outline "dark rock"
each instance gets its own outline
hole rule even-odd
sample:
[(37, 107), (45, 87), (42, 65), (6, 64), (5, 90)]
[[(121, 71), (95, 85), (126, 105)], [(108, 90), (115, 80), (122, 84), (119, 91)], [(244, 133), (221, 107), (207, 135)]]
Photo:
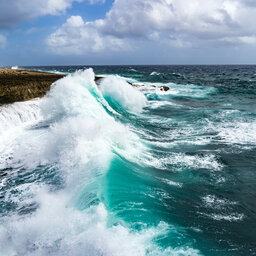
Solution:
[(95, 76), (95, 82), (98, 86), (99, 84), (104, 77), (100, 76)]
[(169, 89), (169, 87), (167, 86), (161, 86), (160, 89), (162, 91), (168, 91)]
[[(137, 83), (132, 84), (130, 83), (132, 86), (137, 88), (140, 87), (145, 86), (142, 84), (135, 84)], [(128, 83), (129, 83), (129, 82), (128, 81)]]

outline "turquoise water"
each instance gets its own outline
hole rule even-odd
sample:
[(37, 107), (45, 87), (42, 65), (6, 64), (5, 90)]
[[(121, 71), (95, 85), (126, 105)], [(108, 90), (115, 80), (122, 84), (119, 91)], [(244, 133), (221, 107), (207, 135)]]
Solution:
[[(80, 67), (25, 67), (31, 69), (71, 74), (55, 83), (45, 98), (16, 104), (0, 108), (0, 255), (189, 255), (256, 255), (256, 189), (256, 66), (112, 66)], [(94, 74), (106, 76), (97, 86), (94, 82)], [(132, 88), (126, 81), (144, 86)], [(166, 93), (160, 90), (162, 85), (170, 87)]]

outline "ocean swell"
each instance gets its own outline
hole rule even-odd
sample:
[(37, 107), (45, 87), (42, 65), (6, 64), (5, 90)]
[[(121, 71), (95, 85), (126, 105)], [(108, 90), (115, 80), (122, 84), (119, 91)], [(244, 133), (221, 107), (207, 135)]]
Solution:
[[(126, 111), (139, 113), (146, 104), (145, 96), (129, 85), (112, 77), (104, 79), (99, 90), (95, 83), (92, 68), (84, 71), (79, 71), (56, 82), (49, 93), (37, 105), (33, 102), (22, 104), (35, 110), (32, 120), (36, 121), (42, 116), (36, 126), (24, 127), (21, 135), (9, 145), (10, 153), (6, 152), (1, 168), (5, 169), (11, 166), (15, 169), (14, 175), (7, 177), (2, 187), (1, 195), (7, 206), (3, 208), (0, 223), (0, 254), (4, 256), (15, 255), (114, 255), (118, 256), (143, 255), (198, 255), (199, 251), (189, 248), (161, 248), (154, 241), (157, 237), (166, 235), (169, 231), (169, 224), (161, 222), (157, 225), (138, 230), (132, 230), (124, 221), (120, 220), (106, 207), (104, 199), (104, 184), (102, 180), (107, 172), (113, 159), (122, 157), (132, 161), (138, 159), (140, 154), (146, 149), (138, 136), (127, 126), (116, 120), (116, 111), (111, 107), (121, 107)], [(15, 114), (7, 123), (25, 123), (32, 118), (24, 113), (20, 114), (15, 104), (11, 108)], [(16, 187), (8, 186), (18, 180)], [(135, 107), (134, 101), (141, 102)], [(122, 89), (116, 87), (120, 82)], [(112, 106), (113, 101), (118, 105)]]

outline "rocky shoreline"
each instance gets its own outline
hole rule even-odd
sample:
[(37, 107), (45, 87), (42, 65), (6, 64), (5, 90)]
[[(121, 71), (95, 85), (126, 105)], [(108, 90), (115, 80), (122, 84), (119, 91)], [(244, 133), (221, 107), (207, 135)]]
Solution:
[[(0, 106), (6, 104), (10, 104), (16, 102), (25, 101), (40, 97), (42, 97), (50, 90), (51, 84), (60, 79), (66, 76), (65, 74), (57, 74), (44, 72), (24, 70), (10, 69), (4, 68), (0, 68)], [(104, 78), (100, 76), (95, 76), (95, 82), (99, 84), (100, 80)]]
[[(10, 69), (0, 68), (0, 105), (8, 104), (21, 101), (25, 101), (40, 97), (42, 97), (50, 90), (51, 84), (58, 80), (58, 79), (62, 78), (66, 76), (65, 74), (57, 74), (44, 72), (24, 70), (16, 70)], [(95, 82), (98, 84), (103, 77), (99, 76), (95, 76)], [(161, 86), (159, 90), (166, 91), (170, 88), (166, 86)], [(131, 84), (129, 81), (128, 83), (135, 87), (140, 87), (144, 85), (138, 84)]]
[(13, 103), (20, 101), (26, 101), (35, 98), (39, 97), (43, 97), (50, 88), (51, 84), (57, 80), (65, 76), (65, 75), (32, 71), (22, 70), (4, 69), (0, 69), (0, 105)]

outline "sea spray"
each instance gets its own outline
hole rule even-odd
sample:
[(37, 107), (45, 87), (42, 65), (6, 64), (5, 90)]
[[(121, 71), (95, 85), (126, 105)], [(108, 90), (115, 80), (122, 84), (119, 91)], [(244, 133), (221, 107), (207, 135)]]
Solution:
[(11, 129), (16, 128), (22, 125), (27, 125), (39, 120), (41, 116), (39, 105), (39, 101), (40, 100), (36, 99), (35, 100), (31, 100), (26, 102), (18, 102), (11, 104), (0, 106), (0, 135), (10, 130)]
[[(95, 84), (92, 70), (78, 72), (60, 80), (53, 85), (52, 89), (40, 103), (41, 111), (45, 125), (36, 129), (24, 129), (23, 135), (27, 140), (18, 140), (12, 145), (14, 149), (11, 160), (20, 164), (20, 170), (26, 171), (29, 175), (23, 185), (8, 189), (4, 195), (5, 200), (15, 205), (15, 209), (22, 209), (23, 214), (13, 213), (1, 218), (0, 233), (1, 255), (82, 255), (86, 252), (87, 255), (146, 255), (148, 251), (155, 252), (154, 255), (160, 255), (165, 252), (153, 243), (152, 239), (168, 232), (168, 225), (164, 223), (159, 224), (158, 226), (137, 231), (130, 230), (128, 226), (119, 224), (113, 224), (108, 217), (109, 212), (101, 201), (103, 188), (99, 189), (101, 177), (108, 171), (109, 165), (116, 152), (120, 155), (127, 152), (131, 159), (139, 154), (140, 146), (139, 138), (124, 125), (116, 121), (114, 117), (108, 114)], [(50, 177), (60, 177), (61, 186), (53, 190), (46, 183), (30, 183), (35, 176), (37, 167), (43, 169), (51, 167)], [(192, 249), (181, 249), (188, 255)], [(7, 183), (16, 177), (8, 177)], [(47, 181), (48, 175), (43, 180)], [(90, 202), (86, 201), (90, 198)]]
[(100, 91), (101, 89), (103, 95), (110, 104), (114, 107), (121, 108), (130, 112), (135, 113), (140, 113), (142, 110), (146, 105), (146, 97), (138, 90), (134, 88), (123, 79), (119, 78), (115, 76), (108, 76), (102, 80), (100, 84)]
[[(255, 254), (255, 183), (255, 109), (255, 66), (135, 66), (133, 71), (128, 66), (98, 66), (93, 68), (98, 76), (111, 74), (115, 76), (114, 82), (120, 79), (143, 85), (134, 89), (147, 96), (146, 105), (135, 111), (122, 104), (124, 96), (117, 100), (116, 92), (104, 94), (100, 84), (95, 85), (93, 71), (80, 71), (54, 84), (47, 97), (41, 100), (38, 108), (43, 116), (31, 124), (25, 122), (4, 130), (5, 143), (0, 142), (0, 255), (5, 255), (145, 255), (149, 256), (190, 255), (201, 255), (214, 256), (220, 254), (227, 256)], [(83, 67), (41, 67), (38, 69), (70, 73)], [(167, 86), (171, 89), (166, 92), (160, 91), (160, 86)], [(127, 99), (134, 94), (124, 90)], [(153, 70), (162, 75), (150, 75)]]
[(37, 195), (35, 199), (40, 206), (35, 213), (27, 217), (15, 216), (3, 219), (6, 223), (0, 227), (1, 255), (5, 256), (14, 255), (52, 255), (57, 256), (70, 255), (104, 255), (108, 256), (113, 255), (117, 256), (146, 255), (147, 250), (156, 250), (156, 253), (160, 255), (160, 250), (152, 244), (152, 238), (164, 233), (168, 230), (167, 225), (161, 224), (157, 227), (134, 233), (127, 228), (121, 225), (108, 226), (108, 212), (102, 203), (98, 205), (92, 206), (82, 212), (67, 205), (70, 197), (67, 193), (61, 191), (58, 193), (50, 193), (44, 188), (33, 188)]
[(9, 162), (14, 150), (13, 147), (13, 143), (16, 144), (15, 140), (22, 135), (23, 131), (26, 127), (30, 127), (30, 126), (39, 122), (42, 118), (42, 117), (39, 105), (39, 99), (29, 101), (25, 102), (19, 102), (11, 104), (0, 106), (0, 169), (9, 167), (8, 161)]

